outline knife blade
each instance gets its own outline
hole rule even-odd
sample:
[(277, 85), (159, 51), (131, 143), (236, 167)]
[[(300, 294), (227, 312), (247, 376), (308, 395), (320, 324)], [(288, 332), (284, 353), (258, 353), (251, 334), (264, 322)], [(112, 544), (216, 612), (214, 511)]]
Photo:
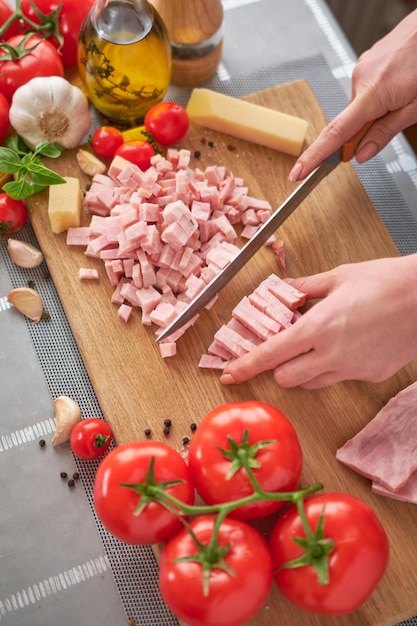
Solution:
[(339, 149), (334, 152), (307, 176), (304, 180), (276, 210), (255, 234), (241, 249), (226, 267), (219, 272), (204, 288), (160, 334), (156, 339), (157, 343), (165, 339), (181, 328), (200, 312), (239, 271), (249, 260), (266, 242), (269, 238), (321, 181), (341, 163), (351, 160), (361, 139), (373, 122), (369, 122)]

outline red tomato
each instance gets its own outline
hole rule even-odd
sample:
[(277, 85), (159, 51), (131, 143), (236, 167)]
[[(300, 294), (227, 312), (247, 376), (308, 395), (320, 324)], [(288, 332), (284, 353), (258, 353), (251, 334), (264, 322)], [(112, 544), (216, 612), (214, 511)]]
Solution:
[(124, 142), (122, 132), (116, 128), (111, 126), (102, 126), (94, 131), (92, 138), (92, 147), (97, 156), (104, 158), (112, 158), (117, 150)]
[(92, 459), (101, 456), (106, 452), (110, 445), (112, 440), (112, 432), (108, 423), (101, 419), (97, 418), (89, 418), (79, 421), (72, 429), (70, 435), (70, 446), (75, 455), (83, 459)]
[[(271, 405), (255, 401), (222, 404), (210, 411), (199, 426), (190, 443), (188, 460), (193, 482), (199, 494), (207, 504), (227, 502), (245, 497), (253, 493), (253, 489), (246, 472), (239, 461), (239, 449), (229, 459), (221, 450), (232, 452), (229, 437), (238, 444), (241, 450), (249, 447), (248, 456), (255, 463), (252, 468), (253, 474), (261, 487), (267, 491), (292, 491), (297, 488), (302, 470), (302, 452), (295, 429), (286, 417), (277, 409)], [(252, 519), (271, 514), (283, 506), (283, 501), (264, 501), (246, 505), (235, 510), (231, 515), (246, 519)], [(237, 469), (232, 476), (228, 477), (235, 458), (238, 464)], [(249, 432), (249, 442), (243, 441), (245, 429)], [(268, 445), (257, 447), (258, 442), (269, 441)]]
[[(62, 4), (62, 6), (59, 16), (59, 30), (64, 40), (63, 46), (60, 52), (64, 67), (77, 66), (77, 51), (78, 35), (85, 17), (94, 3), (94, 0), (22, 0), (21, 5), (22, 13), (36, 23), (39, 23), (39, 19), (36, 14), (31, 5), (32, 1), (42, 13), (48, 14), (54, 11)], [(51, 37), (50, 40), (57, 49), (60, 44), (55, 37)]]
[[(49, 76), (56, 75), (64, 77), (64, 70), (61, 60), (55, 48), (51, 43), (36, 36), (32, 36), (25, 42), (24, 49), (34, 49), (25, 56), (17, 60), (1, 60), (6, 53), (4, 49), (0, 49), (0, 92), (10, 101), (17, 88), (26, 83), (31, 79), (38, 76)], [(23, 35), (18, 35), (9, 39), (7, 43), (15, 49), (23, 39)]]
[(115, 152), (115, 156), (120, 156), (138, 166), (142, 171), (146, 171), (150, 167), (151, 159), (155, 154), (155, 150), (151, 144), (145, 141), (137, 140), (126, 142), (119, 146)]
[[(2, 27), (9, 18), (13, 15), (14, 11), (8, 2), (4, 0), (0, 0), (0, 26)], [(4, 41), (11, 37), (19, 33), (19, 27), (17, 19), (12, 24), (7, 30), (2, 37), (2, 41)]]
[[(273, 575), (272, 560), (266, 542), (257, 530), (244, 521), (228, 518), (221, 523), (217, 545), (227, 552), (224, 557), (213, 558), (213, 553), (207, 556), (211, 566), (208, 578), (208, 591), (204, 592), (202, 562), (186, 559), (199, 552), (194, 540), (186, 528), (182, 529), (167, 542), (163, 549), (159, 571), (159, 584), (162, 597), (174, 614), (181, 620), (192, 626), (240, 626), (252, 618), (260, 609), (270, 590)], [(213, 532), (214, 517), (208, 515), (195, 518), (190, 522), (191, 528), (200, 542), (205, 546), (209, 545)]]
[(10, 123), (9, 120), (9, 115), (10, 103), (0, 91), (0, 144), (2, 144), (6, 138), (9, 132)]
[(28, 214), (26, 207), (23, 201), (10, 198), (6, 193), (0, 193), (0, 235), (12, 235), (17, 233), (23, 229), (27, 222)]
[(179, 104), (172, 102), (163, 101), (153, 106), (147, 113), (144, 120), (144, 125), (147, 131), (151, 133), (158, 144), (165, 146), (171, 145), (181, 140), (185, 135), (188, 129), (189, 123), (189, 118), (186, 110)]
[[(147, 497), (145, 492), (140, 495), (140, 491), (146, 492), (145, 480), (153, 458), (154, 462), (154, 475), (156, 483), (175, 481), (181, 481), (174, 485), (165, 487), (168, 493), (185, 503), (192, 504), (194, 500), (194, 491), (187, 465), (179, 453), (169, 446), (160, 441), (138, 441), (120, 445), (110, 452), (102, 461), (96, 474), (94, 490), (94, 501), (97, 513), (103, 524), (111, 534), (122, 541), (132, 544), (151, 544), (167, 540), (182, 524), (178, 516), (156, 501), (149, 499), (139, 514), (135, 513), (140, 502)], [(133, 484), (138, 486), (137, 491), (120, 484)]]
[[(329, 493), (310, 496), (305, 499), (305, 511), (311, 529), (316, 529), (320, 515), (324, 512), (324, 537), (334, 540), (334, 548), (328, 557), (329, 575), (328, 584), (319, 584), (316, 571), (311, 564), (300, 567), (278, 569), (275, 574), (275, 580), (281, 592), (291, 601), (305, 610), (330, 615), (338, 615), (354, 611), (364, 603), (374, 590), (384, 574), (388, 562), (389, 548), (386, 534), (373, 511), (364, 503), (351, 495), (340, 493)], [(286, 563), (302, 556), (304, 552), (301, 546), (295, 541), (296, 537), (306, 537), (296, 506), (291, 508), (278, 518), (270, 537), (270, 546), (275, 568), (280, 568)]]

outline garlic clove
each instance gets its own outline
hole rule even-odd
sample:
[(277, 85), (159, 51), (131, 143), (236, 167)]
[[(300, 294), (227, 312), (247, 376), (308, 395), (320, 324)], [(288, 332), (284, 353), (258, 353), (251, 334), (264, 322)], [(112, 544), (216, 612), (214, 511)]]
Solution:
[(106, 165), (93, 154), (83, 149), (79, 149), (76, 156), (80, 168), (86, 175), (93, 176), (97, 174), (103, 174), (106, 170)]
[(15, 288), (8, 292), (7, 299), (18, 311), (33, 321), (39, 322), (44, 313), (44, 305), (41, 297), (38, 292), (28, 287), (23, 287), (19, 288)]
[(81, 420), (81, 411), (79, 406), (76, 401), (67, 396), (59, 396), (54, 400), (55, 416), (56, 424), (54, 436), (52, 438), (52, 445), (57, 446), (65, 442), (69, 439), (72, 428)]
[(42, 252), (32, 245), (26, 242), (10, 238), (9, 237), (7, 247), (8, 253), (13, 262), (17, 265), (24, 268), (33, 268), (39, 265), (44, 259)]

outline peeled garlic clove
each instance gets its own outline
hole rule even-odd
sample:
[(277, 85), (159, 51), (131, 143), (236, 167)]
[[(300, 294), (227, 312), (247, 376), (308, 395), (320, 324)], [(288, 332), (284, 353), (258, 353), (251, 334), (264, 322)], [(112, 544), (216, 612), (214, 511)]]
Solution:
[(42, 317), (44, 313), (44, 305), (41, 296), (34, 290), (28, 287), (22, 287), (20, 288), (15, 288), (8, 292), (7, 299), (18, 311), (33, 321), (38, 322)]
[(93, 176), (97, 174), (103, 174), (106, 170), (106, 165), (99, 159), (94, 155), (86, 150), (80, 149), (77, 153), (76, 157), (79, 166), (82, 171), (89, 176)]
[(69, 439), (72, 428), (81, 420), (81, 411), (79, 406), (76, 401), (67, 396), (59, 396), (54, 401), (56, 425), (55, 432), (52, 441), (53, 446), (57, 446), (63, 443)]
[(33, 268), (39, 265), (43, 260), (43, 256), (42, 252), (32, 245), (26, 242), (10, 238), (9, 237), (7, 247), (8, 253), (13, 262), (17, 265), (24, 268)]

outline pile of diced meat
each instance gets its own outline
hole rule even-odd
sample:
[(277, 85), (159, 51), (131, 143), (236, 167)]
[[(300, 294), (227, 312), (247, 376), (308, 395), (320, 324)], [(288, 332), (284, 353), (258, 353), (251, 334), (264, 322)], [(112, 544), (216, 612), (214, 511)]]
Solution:
[[(102, 260), (109, 280), (114, 287), (112, 302), (118, 306), (118, 314), (124, 321), (128, 320), (134, 307), (140, 307), (143, 325), (155, 324), (162, 329), (175, 319), (179, 313), (240, 250), (235, 241), (239, 235), (248, 240), (271, 215), (271, 207), (267, 201), (251, 197), (242, 179), (228, 173), (224, 166), (208, 166), (204, 170), (190, 168), (190, 151), (170, 148), (165, 156), (159, 154), (153, 157), (151, 167), (144, 172), (133, 164), (119, 157), (114, 158), (106, 175), (95, 175), (84, 199), (84, 206), (92, 215), (89, 227), (69, 228), (67, 235), (67, 244), (85, 246), (85, 255)], [(175, 354), (175, 342), (187, 328), (183, 328), (159, 344), (163, 358)], [(272, 236), (267, 244), (272, 245), (278, 261), (283, 258), (283, 246)], [(79, 279), (97, 278), (99, 273), (95, 269), (79, 268)]]
[(391, 399), (387, 403), (378, 413), (360, 432), (337, 451), (336, 458), (341, 462), (366, 477), (372, 480), (372, 492), (407, 502), (417, 503), (417, 381), (404, 389)]
[(306, 298), (305, 294), (287, 283), (274, 274), (270, 274), (248, 297), (244, 297), (233, 310), (231, 319), (215, 333), (213, 342), (208, 349), (208, 354), (202, 356), (198, 365), (204, 368), (223, 369), (227, 363), (252, 350), (258, 345), (294, 323), (301, 314), (298, 309), (304, 304)]

